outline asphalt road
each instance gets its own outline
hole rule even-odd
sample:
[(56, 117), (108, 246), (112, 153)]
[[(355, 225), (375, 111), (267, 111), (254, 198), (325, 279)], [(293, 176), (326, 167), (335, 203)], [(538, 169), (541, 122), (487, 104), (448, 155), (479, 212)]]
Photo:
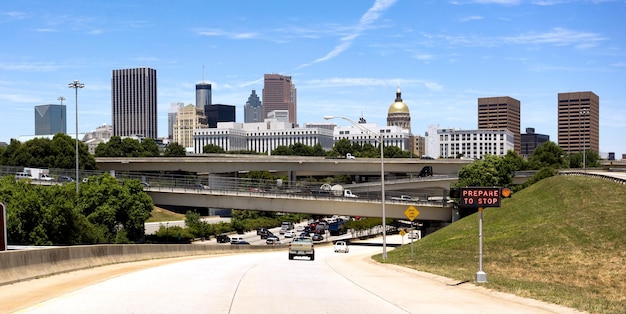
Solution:
[[(458, 284), (449, 279), (391, 265), (379, 265), (368, 257), (381, 251), (379, 238), (367, 242), (350, 244), (350, 253), (334, 253), (331, 245), (317, 246), (315, 262), (304, 258), (288, 261), (287, 251), (208, 257), (189, 259), (118, 275), (38, 303), (21, 311), (27, 313), (250, 313), (403, 313), (578, 313), (570, 309), (511, 295), (493, 292), (470, 283)], [(401, 242), (399, 235), (387, 237), (390, 244)]]

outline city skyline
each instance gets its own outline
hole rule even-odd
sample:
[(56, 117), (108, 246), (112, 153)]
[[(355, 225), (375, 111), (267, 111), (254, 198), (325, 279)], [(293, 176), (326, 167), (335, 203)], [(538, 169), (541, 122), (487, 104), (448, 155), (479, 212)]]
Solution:
[(626, 143), (619, 137), (626, 129), (626, 92), (621, 86), (626, 78), (626, 35), (619, 26), (626, 4), (622, 1), (574, 1), (462, 0), (443, 2), (388, 0), (341, 3), (322, 1), (300, 3), (240, 1), (214, 3), (199, 1), (180, 3), (128, 3), (124, 1), (96, 1), (79, 6), (67, 1), (45, 2), (27, 1), (5, 1), (0, 11), (0, 25), (5, 45), (0, 65), (0, 142), (35, 133), (31, 115), (35, 106), (58, 103), (58, 96), (66, 97), (68, 133), (74, 134), (74, 96), (67, 88), (67, 83), (78, 80), (86, 86), (78, 91), (79, 133), (89, 132), (104, 124), (111, 124), (111, 70), (146, 67), (157, 69), (158, 137), (167, 137), (167, 115), (171, 103), (195, 104), (195, 85), (202, 81), (212, 84), (212, 102), (236, 106), (236, 121), (244, 121), (244, 106), (253, 89), (260, 93), (263, 88), (263, 74), (275, 73), (290, 76), (298, 91), (297, 119), (300, 125), (323, 121), (323, 115), (342, 115), (356, 120), (362, 115), (370, 123), (386, 125), (387, 111), (399, 86), (410, 112), (412, 133), (423, 136), (429, 125), (437, 124), (442, 128), (477, 129), (477, 98), (508, 96), (521, 101), (521, 130), (531, 127), (557, 143), (558, 93), (592, 91), (600, 97), (600, 153), (615, 152), (618, 157), (626, 153)]

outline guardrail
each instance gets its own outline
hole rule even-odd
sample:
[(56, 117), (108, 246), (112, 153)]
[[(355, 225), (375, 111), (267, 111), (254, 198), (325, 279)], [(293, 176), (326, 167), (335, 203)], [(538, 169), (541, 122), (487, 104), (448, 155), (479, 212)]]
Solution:
[(589, 172), (571, 171), (573, 172), (567, 171), (563, 171), (558, 173), (560, 175), (568, 175), (585, 176), (604, 179), (607, 180), (617, 183), (626, 185), (626, 178), (623, 178), (595, 172)]

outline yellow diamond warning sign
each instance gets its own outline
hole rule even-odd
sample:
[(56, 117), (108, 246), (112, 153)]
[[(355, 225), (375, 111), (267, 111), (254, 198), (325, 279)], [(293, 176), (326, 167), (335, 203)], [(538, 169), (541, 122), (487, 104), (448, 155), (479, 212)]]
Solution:
[(413, 206), (409, 206), (404, 212), (404, 215), (411, 221), (412, 221), (420, 214), (418, 210), (414, 207)]

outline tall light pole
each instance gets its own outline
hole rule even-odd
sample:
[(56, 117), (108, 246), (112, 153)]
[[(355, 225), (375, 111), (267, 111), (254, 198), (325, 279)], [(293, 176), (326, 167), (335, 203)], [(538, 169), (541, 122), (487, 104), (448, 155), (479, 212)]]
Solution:
[(75, 142), (75, 157), (76, 171), (75, 178), (76, 190), (77, 196), (79, 191), (79, 160), (78, 137), (78, 107), (77, 92), (79, 88), (83, 88), (84, 84), (79, 82), (78, 80), (74, 80), (73, 82), (68, 84), (68, 88), (75, 88), (75, 115), (76, 128), (75, 133), (76, 131)]
[(380, 148), (381, 172), (381, 195), (382, 213), (383, 245), (382, 259), (384, 260), (387, 259), (386, 238), (386, 221), (385, 198), (384, 166), (383, 135), (381, 132), (375, 132), (349, 118), (341, 116), (324, 116), (324, 120), (334, 119), (336, 118), (343, 119), (349, 122), (360, 129), (366, 132), (377, 136), (376, 140), (379, 144)]
[(582, 134), (583, 140), (583, 169), (586, 173), (586, 140), (587, 136), (586, 135), (587, 131), (584, 127), (585, 126), (585, 122), (590, 112), (589, 109), (582, 109), (580, 112), (583, 122), (583, 130)]

